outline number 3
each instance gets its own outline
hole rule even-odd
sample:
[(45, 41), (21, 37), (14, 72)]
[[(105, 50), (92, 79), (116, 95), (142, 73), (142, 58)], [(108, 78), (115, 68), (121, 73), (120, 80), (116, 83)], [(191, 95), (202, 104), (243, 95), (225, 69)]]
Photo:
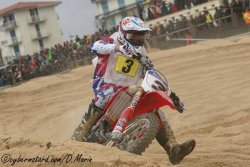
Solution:
[(127, 64), (127, 68), (126, 66), (122, 67), (122, 72), (127, 73), (129, 73), (133, 64), (134, 64), (134, 61), (130, 59), (128, 59), (124, 62)]

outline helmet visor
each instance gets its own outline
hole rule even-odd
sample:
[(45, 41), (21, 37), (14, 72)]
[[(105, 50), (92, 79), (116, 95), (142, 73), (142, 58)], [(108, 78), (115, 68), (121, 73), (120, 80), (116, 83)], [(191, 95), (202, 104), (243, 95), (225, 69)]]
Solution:
[(143, 46), (144, 42), (146, 38), (146, 34), (135, 34), (129, 33), (126, 35), (126, 39), (131, 45), (136, 46)]

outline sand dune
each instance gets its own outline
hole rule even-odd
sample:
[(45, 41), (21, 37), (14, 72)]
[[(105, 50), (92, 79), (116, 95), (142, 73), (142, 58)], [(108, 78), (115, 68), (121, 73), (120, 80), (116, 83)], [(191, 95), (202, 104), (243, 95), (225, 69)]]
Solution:
[[(250, 37), (244, 37), (233, 40), (212, 40), (185, 47), (163, 51), (150, 52), (152, 59), (158, 70), (167, 76), (171, 87), (182, 99), (187, 107), (183, 115), (165, 108), (166, 115), (175, 132), (177, 139), (181, 142), (189, 138), (194, 138), (197, 142), (197, 146), (193, 153), (187, 156), (182, 163), (175, 166), (184, 167), (245, 167), (250, 166), (250, 146), (249, 142), (250, 132)], [(54, 166), (64, 166), (68, 167), (83, 166), (113, 166), (139, 166), (150, 167), (171, 166), (164, 151), (155, 140), (145, 152), (140, 156), (120, 151), (115, 148), (107, 148), (97, 144), (71, 142), (70, 137), (74, 129), (80, 121), (82, 114), (86, 109), (93, 95), (91, 88), (92, 66), (86, 66), (71, 71), (67, 73), (33, 79), (16, 87), (5, 89), (0, 92), (0, 153), (1, 159), (0, 166)], [(45, 159), (41, 162), (21, 162), (3, 163), (8, 153), (13, 158), (34, 158), (38, 156)], [(65, 158), (64, 163), (54, 162), (44, 162), (48, 158), (54, 161)], [(71, 157), (76, 163), (66, 163)]]

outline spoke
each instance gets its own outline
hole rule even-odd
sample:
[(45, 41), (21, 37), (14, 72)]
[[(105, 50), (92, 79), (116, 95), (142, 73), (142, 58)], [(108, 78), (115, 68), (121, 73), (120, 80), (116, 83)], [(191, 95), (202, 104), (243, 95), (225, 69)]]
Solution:
[(115, 141), (114, 143), (111, 139), (111, 142), (110, 140), (106, 146), (109, 147), (113, 147), (115, 145)]
[[(125, 139), (127, 144), (133, 142), (138, 139), (142, 138), (144, 135), (144, 134), (147, 130), (149, 126), (149, 123), (147, 119), (141, 119), (136, 122), (129, 125), (123, 133), (123, 134), (125, 137)], [(120, 143), (121, 144), (124, 142)]]
[(130, 125), (126, 127), (125, 131), (123, 132), (123, 136), (124, 135), (131, 132), (140, 125), (137, 125), (139, 124), (133, 123), (131, 124)]

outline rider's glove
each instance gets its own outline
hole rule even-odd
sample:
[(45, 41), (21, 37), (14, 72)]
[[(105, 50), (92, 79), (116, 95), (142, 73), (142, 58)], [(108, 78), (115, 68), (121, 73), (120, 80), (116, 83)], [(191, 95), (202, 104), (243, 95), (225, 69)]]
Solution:
[(175, 106), (177, 111), (181, 113), (184, 111), (184, 104), (183, 103), (179, 98), (174, 92), (171, 92), (170, 97), (172, 100)]
[(148, 70), (155, 68), (154, 67), (153, 63), (152, 62), (149, 58), (148, 56), (143, 56), (139, 53), (137, 53), (135, 54), (137, 55), (133, 54), (133, 58), (138, 60), (141, 64), (143, 67), (143, 69)]
[(119, 46), (119, 51), (124, 54), (127, 55), (132, 55), (135, 51), (136, 50), (132, 47), (134, 46), (129, 45), (131, 44), (126, 43), (123, 45)]
[(142, 56), (139, 61), (140, 61), (142, 65), (146, 70), (153, 69), (154, 67), (153, 63), (152, 62), (148, 57), (144, 56)]

